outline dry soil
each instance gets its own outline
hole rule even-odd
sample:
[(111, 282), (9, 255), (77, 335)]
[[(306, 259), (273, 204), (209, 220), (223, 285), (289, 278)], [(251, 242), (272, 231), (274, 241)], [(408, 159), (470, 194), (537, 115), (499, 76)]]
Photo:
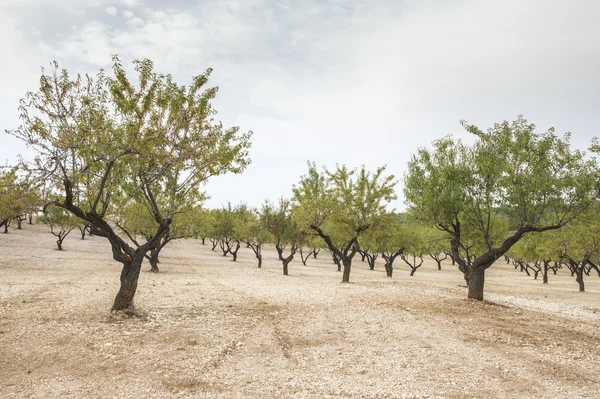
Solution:
[(473, 398), (600, 398), (600, 351), (598, 347), (600, 320), (600, 277), (587, 277), (587, 293), (579, 293), (575, 280), (563, 269), (545, 285), (501, 262), (491, 268), (486, 275), (486, 302), (467, 301), (461, 274), (446, 261), (439, 272), (429, 259), (413, 278), (398, 259), (393, 278), (386, 278), (380, 262), (374, 272), (356, 258), (349, 284), (340, 284), (341, 277), (325, 252), (304, 266), (296, 258), (290, 266), (290, 276), (285, 276), (272, 248), (265, 250), (264, 268), (258, 269), (251, 250), (243, 248), (236, 263), (194, 240), (174, 242), (164, 249), (158, 274), (148, 272), (148, 265), (144, 265), (135, 302), (138, 315), (132, 317), (108, 312), (118, 287), (120, 265), (111, 259), (109, 244), (100, 236), (80, 240), (74, 232), (66, 239), (64, 252), (55, 250), (54, 239), (45, 227), (25, 225), (23, 229), (0, 235), (0, 398)]

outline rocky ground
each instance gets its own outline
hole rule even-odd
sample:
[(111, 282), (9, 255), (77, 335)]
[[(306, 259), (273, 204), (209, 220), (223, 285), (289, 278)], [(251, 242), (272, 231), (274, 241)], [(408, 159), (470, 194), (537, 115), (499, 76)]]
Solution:
[(45, 227), (25, 225), (23, 230), (0, 235), (0, 398), (15, 398), (449, 398), (600, 398), (600, 348), (600, 278), (589, 276), (585, 293), (579, 293), (574, 279), (562, 270), (545, 285), (503, 263), (493, 266), (486, 275), (486, 302), (467, 301), (461, 274), (447, 262), (439, 272), (430, 259), (412, 278), (398, 259), (393, 279), (386, 278), (381, 263), (373, 271), (356, 259), (349, 284), (340, 284), (341, 277), (325, 253), (303, 267), (298, 259), (290, 265), (290, 276), (284, 276), (273, 250), (266, 250), (263, 268), (258, 270), (252, 251), (242, 248), (237, 264), (193, 240), (174, 242), (163, 251), (160, 273), (142, 272), (136, 300), (137, 316), (114, 315), (108, 312), (118, 287), (120, 265), (112, 260), (108, 243), (98, 236), (81, 241), (74, 232), (66, 239), (64, 252), (55, 250), (54, 239)]

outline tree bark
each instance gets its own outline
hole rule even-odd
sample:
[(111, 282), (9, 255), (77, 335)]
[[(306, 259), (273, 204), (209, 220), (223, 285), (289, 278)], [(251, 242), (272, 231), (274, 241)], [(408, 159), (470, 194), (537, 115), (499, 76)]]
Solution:
[(278, 241), (275, 245), (276, 250), (278, 254), (278, 257), (280, 261), (284, 261), (283, 254), (283, 250), (285, 249), (280, 246), (280, 242), (278, 239)]
[(472, 270), (468, 287), (468, 298), (479, 300), (483, 300), (484, 285), (485, 269), (483, 268), (478, 268)]
[(349, 283), (350, 281), (351, 264), (352, 260), (347, 258), (343, 259), (342, 258), (343, 268), (343, 275), (342, 282), (345, 283)]
[(576, 280), (579, 285), (579, 292), (585, 292), (585, 286), (584, 282), (583, 273), (584, 268), (582, 264), (577, 270), (577, 275)]
[(386, 277), (390, 277), (391, 278), (393, 274), (393, 265), (388, 261), (385, 262)]
[(319, 255), (320, 249), (316, 248), (315, 248), (313, 250), (313, 257), (316, 261), (317, 257), (318, 253)]
[(62, 239), (59, 238), (56, 242), (57, 244), (58, 250), (62, 251), (63, 250), (62, 245)]
[(149, 260), (151, 267), (151, 272), (158, 273), (159, 271), (158, 262), (159, 264), (158, 257), (158, 252), (159, 252), (158, 248), (150, 250), (150, 255)]
[(120, 288), (116, 296), (111, 310), (116, 311), (130, 309), (133, 307), (133, 301), (137, 288), (138, 281), (145, 250), (138, 250), (135, 253), (131, 261), (123, 263), (123, 266), (120, 279)]

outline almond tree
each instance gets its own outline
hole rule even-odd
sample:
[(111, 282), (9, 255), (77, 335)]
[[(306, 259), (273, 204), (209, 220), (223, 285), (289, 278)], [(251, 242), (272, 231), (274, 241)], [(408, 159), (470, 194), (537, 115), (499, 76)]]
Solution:
[[(385, 167), (380, 167), (373, 173), (367, 171), (364, 166), (357, 170), (350, 170), (345, 165), (336, 167), (335, 171), (331, 172), (325, 169), (323, 173), (318, 172), (314, 163), (309, 163), (309, 171), (307, 175), (303, 176), (298, 184), (293, 187), (294, 198), (292, 211), (294, 219), (303, 230), (313, 233), (323, 239), (331, 253), (339, 259), (343, 266), (342, 282), (349, 282), (352, 260), (359, 248), (358, 240), (367, 230), (376, 228), (377, 218), (384, 213), (386, 207), (396, 196), (394, 189), (396, 182), (393, 175), (384, 177)], [(333, 231), (340, 232), (340, 243), (335, 243), (332, 238)]]
[(58, 207), (51, 204), (47, 207), (45, 207), (43, 215), (37, 219), (37, 223), (44, 224), (50, 227), (50, 232), (58, 239), (56, 240), (58, 250), (62, 251), (63, 247), (62, 245), (64, 240), (69, 234), (73, 230), (78, 226), (78, 220), (74, 215), (63, 208)]
[[(290, 213), (290, 201), (281, 197), (277, 206), (266, 200), (260, 210), (260, 221), (266, 231), (269, 232), (271, 241), (275, 244), (279, 259), (282, 263), (283, 267), (283, 274), (288, 276), (288, 268), (297, 251), (304, 243), (305, 237), (303, 233), (292, 219)], [(289, 247), (289, 255), (285, 256), (285, 249)]]
[[(595, 194), (595, 164), (581, 152), (570, 148), (568, 133), (562, 139), (556, 136), (553, 129), (537, 134), (534, 126), (520, 116), (516, 121), (497, 124), (486, 132), (463, 121), (464, 128), (476, 137), (475, 143), (469, 146), (449, 136), (435, 141), (432, 150), (421, 148), (411, 159), (405, 179), (405, 197), (412, 213), (445, 232), (451, 244), (452, 254), (468, 282), (468, 298), (483, 300), (485, 270), (489, 268), (526, 234), (559, 229), (569, 223), (593, 202)], [(463, 232), (467, 227), (476, 231), (481, 249), (469, 262), (460, 250), (463, 245)], [(508, 225), (501, 237), (495, 237), (500, 222)]]
[[(249, 163), (248, 153), (250, 133), (240, 135), (238, 127), (227, 129), (215, 121), (211, 103), (218, 89), (205, 87), (212, 70), (193, 77), (189, 86), (179, 86), (170, 75), (157, 74), (150, 60), (134, 61), (133, 66), (138, 76), (131, 82), (119, 59), (115, 56), (111, 76), (102, 71), (94, 79), (89, 75), (72, 77), (54, 62), (49, 73), (42, 71), (39, 90), (27, 94), (20, 107), (22, 125), (10, 133), (23, 140), (38, 153), (31, 169), (61, 192), (51, 201), (54, 205), (67, 210), (90, 224), (94, 233), (108, 238), (114, 259), (122, 264), (120, 287), (112, 306), (113, 310), (130, 309), (136, 291), (142, 262), (147, 252), (158, 247), (169, 231), (174, 217), (191, 197), (200, 198), (200, 188), (210, 177), (229, 172), (241, 173)], [(111, 203), (113, 196), (121, 196), (142, 204), (157, 224), (156, 232), (147, 240), (134, 244), (123, 238), (104, 217), (106, 206)]]

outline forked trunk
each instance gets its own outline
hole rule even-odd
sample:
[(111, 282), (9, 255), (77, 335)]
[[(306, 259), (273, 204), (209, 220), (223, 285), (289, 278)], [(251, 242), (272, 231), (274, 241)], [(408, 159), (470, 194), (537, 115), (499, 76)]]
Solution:
[(476, 268), (478, 269), (473, 269), (471, 273), (470, 278), (468, 285), (468, 298), (479, 300), (483, 300), (484, 285), (485, 269), (483, 268)]
[(141, 270), (142, 262), (144, 258), (144, 253), (138, 249), (130, 262), (123, 263), (123, 266), (120, 279), (120, 288), (116, 296), (111, 310), (116, 311), (130, 309), (132, 308), (133, 300), (136, 292), (139, 275)]
[(278, 257), (280, 261), (284, 261), (283, 254), (283, 250), (285, 250), (281, 247), (279, 242), (277, 242), (275, 246), (276, 250), (278, 254)]
[(316, 259), (317, 259), (317, 255), (319, 254), (320, 250), (321, 249), (314, 248), (313, 251), (313, 258)]

